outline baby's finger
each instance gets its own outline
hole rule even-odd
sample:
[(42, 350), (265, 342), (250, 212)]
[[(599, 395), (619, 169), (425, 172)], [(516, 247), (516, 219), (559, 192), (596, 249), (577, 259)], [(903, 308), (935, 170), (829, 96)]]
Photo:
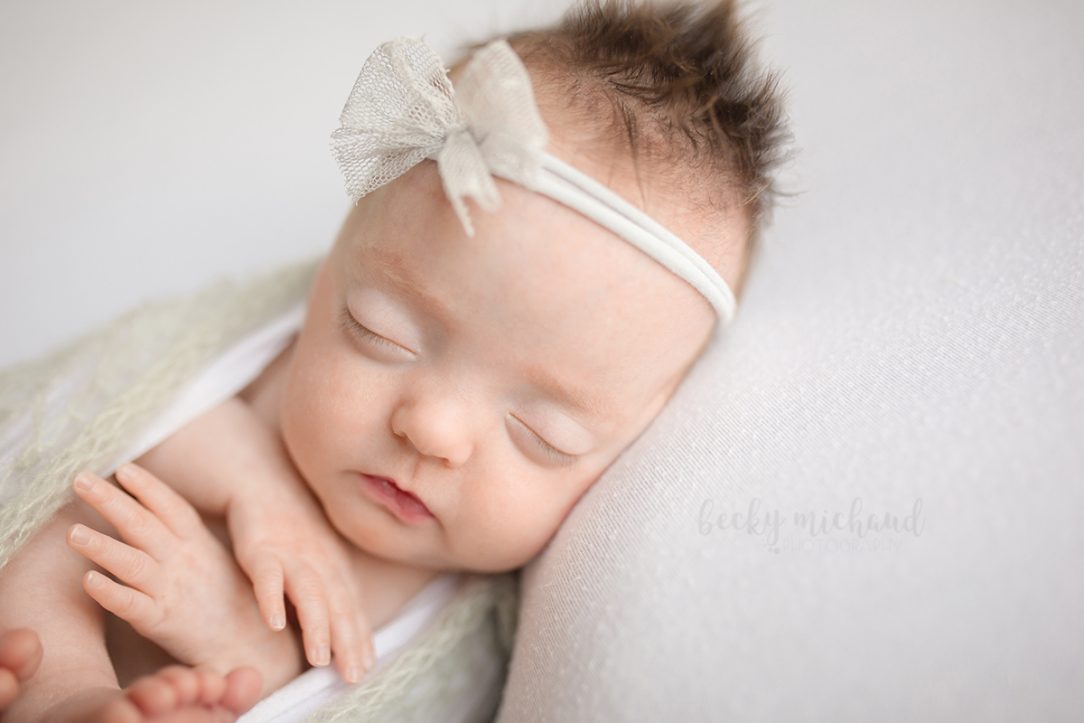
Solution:
[(141, 592), (120, 584), (95, 571), (88, 571), (83, 577), (83, 590), (105, 609), (131, 624), (137, 631), (154, 626), (158, 622), (159, 614), (152, 598)]
[(151, 513), (137, 501), (109, 482), (89, 472), (81, 472), (76, 478), (73, 486), (77, 495), (98, 512), (114, 527), (125, 541), (158, 559), (170, 549), (175, 541), (175, 536)]
[(196, 509), (185, 499), (164, 482), (148, 471), (132, 462), (119, 467), (114, 474), (118, 482), (178, 536), (187, 537), (202, 528), (202, 520)]
[(375, 657), (371, 642), (371, 631), (366, 617), (361, 611), (356, 596), (350, 596), (342, 587), (330, 586), (328, 594), (331, 619), (332, 645), (337, 667), (344, 679), (351, 683), (355, 682), (373, 667)]
[(344, 680), (349, 683), (356, 683), (364, 673), (369, 672), (373, 666), (374, 659), (368, 625), (363, 617), (359, 615), (362, 625), (358, 625), (351, 614), (333, 606), (331, 610), (331, 621), (332, 645), (336, 666)]
[(153, 594), (154, 573), (157, 569), (157, 562), (147, 554), (98, 531), (80, 524), (74, 524), (68, 531), (67, 540), (70, 546), (84, 557), (105, 569), (128, 585), (148, 594)]
[(273, 630), (281, 630), (285, 627), (286, 619), (283, 572), (281, 562), (272, 554), (259, 554), (250, 559), (239, 560), (240, 565), (252, 582), (258, 606), (265, 621)]
[(293, 573), (286, 579), (287, 591), (296, 608), (303, 635), (306, 656), (312, 666), (321, 666), (330, 664), (330, 642), (328, 612), (326, 603), (316, 577), (309, 572)]

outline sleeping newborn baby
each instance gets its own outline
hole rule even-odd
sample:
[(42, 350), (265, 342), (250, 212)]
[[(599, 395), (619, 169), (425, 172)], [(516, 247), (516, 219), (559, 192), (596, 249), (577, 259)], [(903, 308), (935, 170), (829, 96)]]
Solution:
[[(14, 698), (4, 720), (158, 720), (179, 709), (226, 721), (312, 665), (334, 664), (346, 681), (356, 681), (373, 665), (370, 635), (441, 571), (502, 572), (522, 567), (547, 544), (577, 501), (659, 413), (732, 309), (731, 289), (740, 289), (772, 189), (766, 172), (780, 159), (781, 111), (772, 75), (756, 75), (729, 1), (717, 5), (585, 6), (554, 26), (506, 38), (524, 65), (549, 136), (545, 152), (597, 180), (691, 246), (708, 275), (663, 263), (661, 247), (633, 245), (634, 233), (595, 214), (606, 200), (579, 208), (494, 173), (499, 205), (476, 201), (469, 214), (443, 174), (455, 160), (420, 158), (400, 175), (361, 194), (310, 288), (303, 328), (245, 390), (188, 423), (108, 481), (83, 472), (73, 485), (79, 499), (38, 532), (0, 575), (0, 629), (29, 628), (42, 643), (0, 644), (0, 669)], [(86, 598), (42, 600), (24, 581), (44, 576), (80, 576)], [(451, 85), (468, 84), (466, 60), (450, 68)], [(104, 625), (102, 607), (131, 626)]]

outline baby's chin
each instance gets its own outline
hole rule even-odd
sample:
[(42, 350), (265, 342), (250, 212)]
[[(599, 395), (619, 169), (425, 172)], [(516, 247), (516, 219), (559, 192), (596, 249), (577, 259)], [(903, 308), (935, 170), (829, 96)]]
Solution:
[(458, 572), (485, 574), (497, 574), (517, 570), (535, 557), (545, 545), (520, 545), (518, 541), (472, 541), (472, 549), (468, 551), (448, 549), (442, 535), (427, 534), (411, 539), (411, 534), (421, 531), (386, 529), (384, 525), (370, 524), (341, 525), (333, 518), (331, 522), (338, 532), (353, 544), (358, 553), (377, 564), (411, 568), (423, 573)]

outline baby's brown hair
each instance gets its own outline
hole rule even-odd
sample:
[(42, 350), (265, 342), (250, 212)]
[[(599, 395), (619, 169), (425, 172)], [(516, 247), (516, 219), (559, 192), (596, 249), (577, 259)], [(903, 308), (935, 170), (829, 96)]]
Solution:
[[(535, 78), (536, 96), (555, 99), (587, 134), (592, 144), (609, 153), (617, 151), (630, 154), (640, 183), (640, 161), (646, 161), (692, 212), (710, 217), (736, 208), (744, 211), (748, 230), (742, 249), (730, 248), (720, 234), (706, 234), (704, 238), (684, 238), (721, 273), (724, 258), (740, 259), (736, 294), (740, 291), (763, 228), (769, 222), (777, 197), (785, 194), (777, 188), (771, 172), (789, 155), (783, 152), (790, 135), (786, 127), (778, 75), (755, 67), (751, 43), (737, 15), (735, 0), (674, 0), (657, 2), (626, 0), (582, 0), (552, 26), (524, 30), (504, 36)], [(491, 41), (485, 40), (464, 45), (467, 54)]]

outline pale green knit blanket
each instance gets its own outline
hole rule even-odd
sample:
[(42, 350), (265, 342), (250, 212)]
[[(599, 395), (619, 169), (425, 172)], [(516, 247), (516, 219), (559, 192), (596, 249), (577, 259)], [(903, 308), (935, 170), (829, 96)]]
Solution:
[[(37, 527), (71, 499), (70, 480), (83, 468), (107, 477), (124, 459), (118, 458), (188, 382), (230, 345), (283, 313), (306, 296), (320, 258), (304, 260), (240, 283), (225, 279), (189, 295), (147, 303), (38, 360), (0, 370), (0, 570)], [(469, 576), (437, 618), (400, 655), (319, 711), (313, 720), (416, 721), (446, 720), (445, 711), (460, 710), (463, 696), (480, 702), (467, 720), (491, 720), (497, 709), (516, 623), (517, 575)]]

